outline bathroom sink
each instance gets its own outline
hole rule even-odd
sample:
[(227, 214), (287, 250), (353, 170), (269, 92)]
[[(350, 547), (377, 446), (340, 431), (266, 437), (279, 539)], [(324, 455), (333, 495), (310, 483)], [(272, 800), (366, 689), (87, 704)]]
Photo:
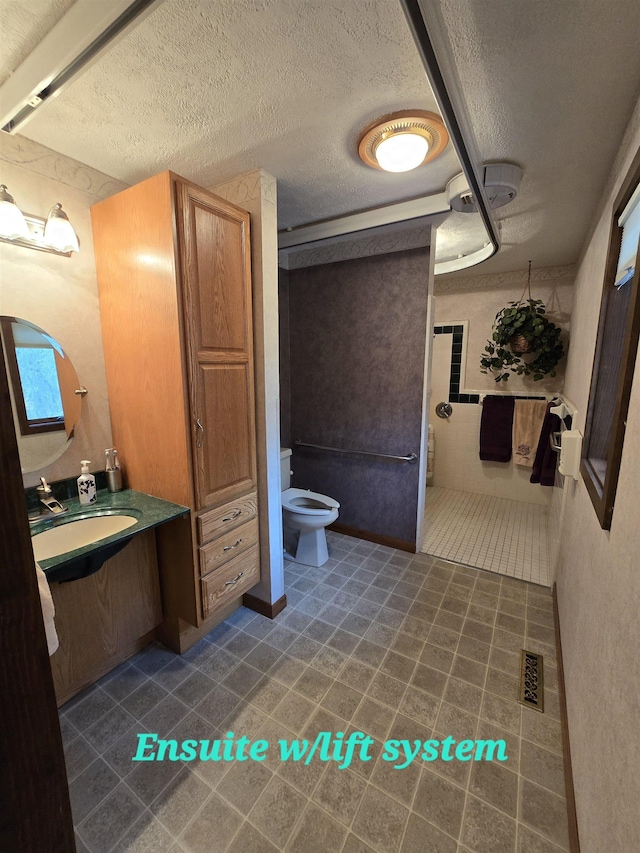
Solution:
[(66, 522), (59, 522), (54, 526), (32, 537), (32, 545), (36, 561), (44, 560), (82, 548), (121, 532), (138, 523), (139, 517), (132, 514), (110, 514), (90, 515), (77, 520), (70, 520)]

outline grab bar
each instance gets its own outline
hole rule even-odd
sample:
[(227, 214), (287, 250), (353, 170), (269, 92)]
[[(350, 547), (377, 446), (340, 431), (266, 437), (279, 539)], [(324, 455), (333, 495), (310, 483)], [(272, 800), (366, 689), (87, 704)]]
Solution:
[(333, 452), (348, 454), (353, 454), (392, 460), (400, 462), (406, 462), (412, 464), (416, 462), (418, 457), (414, 452), (404, 456), (400, 456), (363, 451), (343, 449), (332, 447), (317, 445), (296, 440), (294, 443), (296, 447), (304, 447)]

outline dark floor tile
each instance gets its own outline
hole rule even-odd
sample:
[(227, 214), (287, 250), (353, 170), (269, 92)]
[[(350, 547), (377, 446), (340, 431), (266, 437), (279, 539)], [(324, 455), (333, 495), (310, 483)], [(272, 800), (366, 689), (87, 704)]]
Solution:
[(235, 667), (239, 665), (239, 660), (234, 656), (230, 654), (223, 649), (216, 647), (214, 653), (199, 667), (200, 671), (215, 681), (221, 681), (232, 672)]
[[(245, 697), (257, 684), (263, 676), (263, 672), (243, 661), (221, 682), (222, 686), (228, 690), (232, 691), (240, 697)], [(175, 694), (178, 695), (178, 690)]]
[(65, 706), (64, 714), (74, 727), (81, 733), (85, 732), (94, 723), (102, 717), (116, 705), (115, 700), (99, 687), (89, 691), (85, 691), (86, 696), (81, 694), (78, 698), (80, 701), (76, 703), (67, 711)]
[(448, 682), (443, 696), (443, 700), (448, 703), (468, 712), (475, 715), (479, 714), (482, 702), (483, 694), (481, 688), (451, 676)]
[(78, 833), (93, 853), (106, 853), (111, 850), (118, 841), (143, 812), (144, 807), (123, 782), (121, 783), (78, 828)]
[(152, 680), (149, 680), (140, 687), (124, 699), (121, 704), (131, 715), (137, 719), (141, 719), (144, 715), (157, 706), (169, 693)]
[(457, 838), (462, 822), (465, 800), (465, 794), (462, 789), (425, 768), (422, 773), (413, 805), (414, 811), (441, 830), (456, 838)]
[(235, 694), (226, 689), (221, 685), (216, 685), (209, 693), (195, 708), (196, 712), (203, 717), (215, 727), (219, 726), (237, 706), (240, 700)]
[(129, 662), (125, 662), (102, 678), (97, 684), (114, 699), (119, 702), (144, 683), (148, 676)]
[(447, 675), (426, 665), (418, 664), (413, 674), (410, 685), (427, 692), (438, 698), (442, 698), (447, 680)]
[(74, 740), (63, 743), (67, 776), (69, 783), (90, 765), (97, 757), (97, 753), (82, 736), (78, 736)]
[(379, 703), (369, 697), (365, 696), (362, 700), (353, 718), (353, 725), (358, 729), (380, 740), (384, 740), (394, 717), (394, 713), (392, 709)]
[(366, 787), (366, 780), (349, 769), (339, 770), (335, 763), (330, 763), (313, 796), (313, 800), (340, 822), (348, 826), (354, 818)]
[(562, 847), (569, 848), (567, 808), (565, 799), (548, 790), (525, 779), (521, 779), (520, 792), (520, 807), (519, 816), (520, 820), (553, 842)]
[(520, 763), (520, 771), (521, 775), (543, 787), (548, 789), (561, 796), (565, 797), (564, 765), (562, 755), (552, 752), (526, 740), (522, 740), (522, 745)]
[(86, 738), (93, 748), (100, 753), (104, 752), (111, 746), (135, 724), (135, 719), (122, 707), (118, 705), (113, 708), (99, 720), (86, 730)]
[(152, 676), (169, 663), (176, 658), (175, 653), (158, 644), (148, 646), (132, 658), (130, 662), (147, 675)]
[(278, 849), (253, 827), (248, 823), (244, 823), (235, 838), (227, 853), (278, 853)]
[(143, 730), (158, 733), (160, 737), (165, 737), (172, 728), (183, 718), (189, 713), (189, 708), (181, 702), (173, 695), (169, 694), (141, 719)]
[(215, 682), (199, 670), (194, 670), (181, 684), (174, 689), (173, 695), (186, 705), (191, 708), (200, 702), (215, 685)]
[(74, 823), (77, 827), (85, 818), (116, 786), (120, 780), (110, 767), (99, 757), (79, 774), (69, 786), (69, 791)]
[(350, 655), (360, 641), (359, 637), (349, 632), (350, 631), (338, 628), (327, 642), (327, 646), (336, 650), (346, 655)]
[(247, 694), (246, 699), (265, 713), (269, 714), (279, 703), (287, 692), (288, 688), (279, 682), (265, 675), (252, 690)]
[(440, 700), (422, 690), (409, 686), (399, 706), (399, 711), (403, 714), (413, 718), (421, 724), (431, 728), (435, 725), (438, 710), (440, 704)]
[(231, 767), (217, 787), (216, 791), (243, 814), (247, 815), (272, 777), (272, 772), (262, 763), (249, 760), (245, 762), (236, 762)]
[(516, 835), (516, 821), (489, 805), (469, 794), (465, 813), (462, 834), (462, 841), (475, 853), (515, 853)]
[(349, 658), (338, 677), (340, 681), (361, 692), (365, 692), (376, 674), (374, 669), (356, 660)]
[(279, 847), (283, 847), (291, 834), (296, 823), (304, 808), (307, 801), (305, 797), (277, 776), (273, 776), (250, 813), (251, 822), (270, 840)]
[(562, 732), (560, 722), (556, 720), (550, 719), (536, 711), (528, 708), (523, 708), (522, 713), (522, 728), (521, 733), (523, 738), (560, 755), (562, 754)]
[(386, 653), (384, 648), (366, 639), (361, 640), (357, 647), (354, 650), (351, 657), (356, 660), (366, 664), (372, 668), (377, 669)]
[(454, 660), (451, 675), (457, 678), (481, 688), (484, 687), (487, 671), (487, 667), (484, 665), (463, 656), (457, 654)]
[(378, 760), (371, 778), (372, 783), (383, 791), (410, 808), (420, 776), (421, 767), (415, 762), (401, 769), (395, 769), (393, 762)]
[(169, 853), (174, 843), (173, 838), (156, 818), (146, 810), (135, 822), (119, 841), (116, 848), (117, 853)]
[(405, 833), (401, 853), (457, 853), (457, 842), (414, 813), (409, 816), (408, 824)]
[(462, 635), (457, 650), (457, 654), (473, 660), (480, 663), (484, 664), (488, 663), (491, 650), (491, 646), (483, 642), (467, 636)]
[(394, 709), (398, 707), (406, 689), (406, 684), (388, 675), (378, 672), (373, 679), (366, 693), (374, 699), (387, 705)]
[(288, 728), (295, 732), (300, 732), (317, 706), (308, 699), (291, 689), (281, 701), (271, 714), (273, 718)]
[(326, 622), (316, 619), (308, 625), (304, 632), (304, 634), (319, 643), (324, 644), (334, 632), (334, 627)]
[(167, 691), (171, 692), (191, 674), (197, 671), (193, 666), (189, 664), (180, 657), (176, 658), (160, 670), (153, 677), (154, 681)]
[(287, 848), (288, 853), (340, 853), (348, 830), (339, 824), (323, 811), (312, 804), (309, 804)]
[(515, 818), (517, 814), (518, 788), (518, 775), (496, 761), (474, 761), (472, 764), (469, 790), (482, 800), (498, 808), (502, 811)]
[(346, 685), (339, 682), (334, 682), (320, 703), (323, 708), (347, 721), (351, 719), (359, 705), (363, 694)]
[(180, 842), (188, 853), (211, 853), (213, 838), (219, 850), (225, 850), (235, 835), (242, 822), (240, 815), (235, 811), (219, 796), (213, 793), (197, 815), (180, 837)]
[(474, 739), (478, 720), (478, 718), (456, 706), (443, 701), (441, 704), (436, 723), (437, 730), (452, 736), (458, 741), (470, 739)]
[(167, 786), (151, 805), (150, 810), (161, 823), (174, 836), (178, 836), (203, 804), (211, 792), (210, 787), (196, 775), (191, 770), (190, 766), (186, 766), (172, 779)]
[(352, 827), (353, 831), (380, 853), (394, 853), (400, 849), (403, 832), (408, 819), (409, 810), (385, 794), (370, 785), (365, 792)]

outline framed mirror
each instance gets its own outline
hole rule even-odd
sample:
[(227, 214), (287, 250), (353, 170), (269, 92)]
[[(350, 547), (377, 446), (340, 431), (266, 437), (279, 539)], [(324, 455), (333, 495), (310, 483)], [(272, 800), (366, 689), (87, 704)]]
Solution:
[(22, 472), (26, 473), (39, 470), (51, 464), (66, 450), (73, 438), (80, 418), (82, 404), (78, 376), (70, 360), (58, 342), (39, 327), (25, 320), (8, 316), (0, 316), (0, 337), (9, 381), (11, 401)]

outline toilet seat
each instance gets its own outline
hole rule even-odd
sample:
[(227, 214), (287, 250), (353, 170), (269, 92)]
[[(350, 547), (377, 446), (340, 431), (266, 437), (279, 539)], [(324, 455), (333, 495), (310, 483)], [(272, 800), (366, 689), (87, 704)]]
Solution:
[(332, 511), (340, 508), (339, 502), (328, 496), (307, 490), (293, 488), (289, 488), (282, 492), (281, 499), (282, 507), (291, 512), (303, 515), (316, 516), (322, 516), (330, 514)]

